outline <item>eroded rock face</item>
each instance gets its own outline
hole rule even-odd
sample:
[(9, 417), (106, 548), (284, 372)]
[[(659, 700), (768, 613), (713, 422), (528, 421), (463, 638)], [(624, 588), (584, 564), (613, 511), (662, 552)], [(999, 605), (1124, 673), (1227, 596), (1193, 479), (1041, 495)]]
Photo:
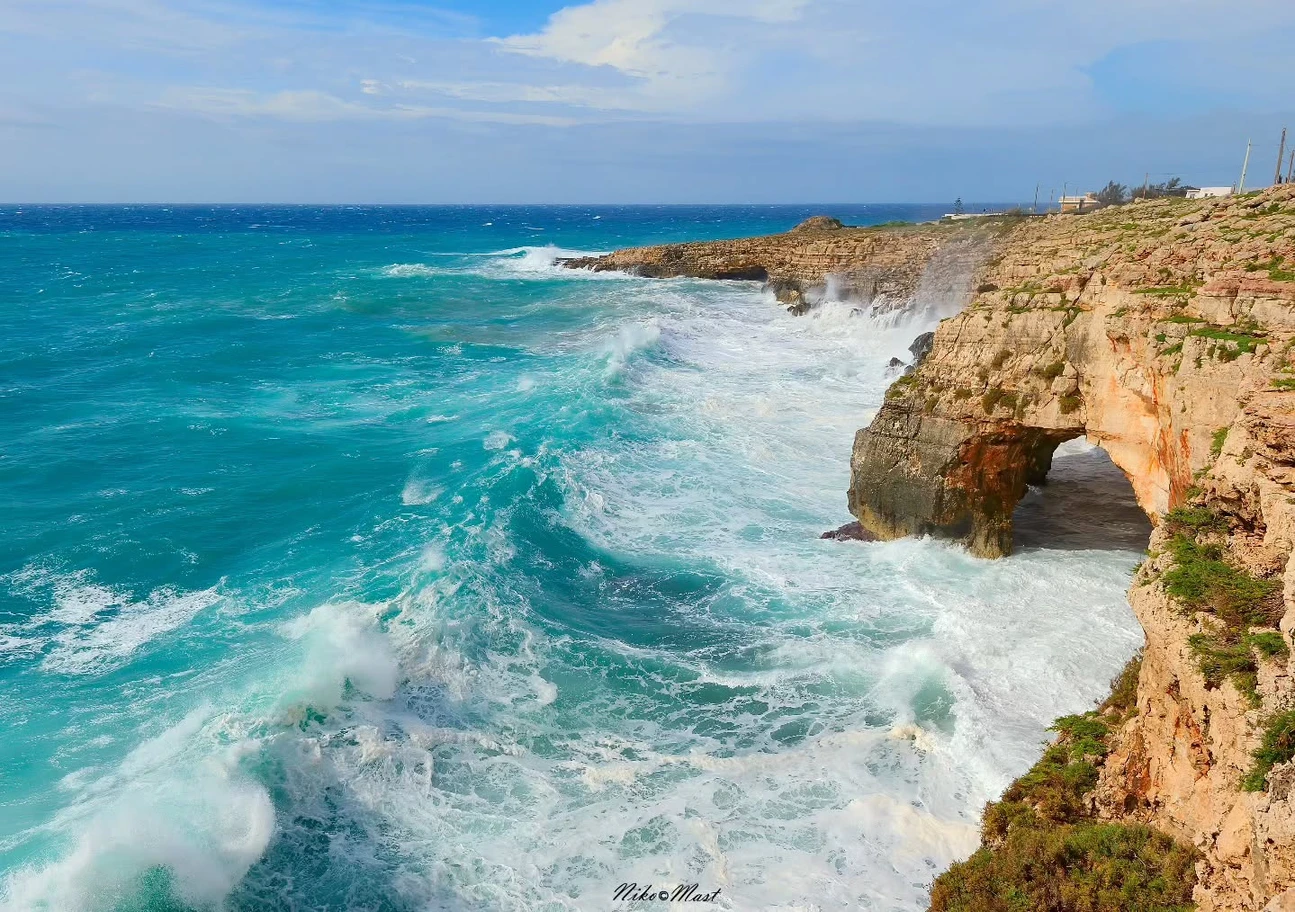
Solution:
[(914, 298), (933, 258), (941, 250), (953, 251), (954, 272), (966, 272), (991, 254), (993, 239), (1005, 232), (1008, 222), (989, 220), (971, 227), (965, 223), (848, 228), (835, 219), (817, 215), (784, 234), (763, 237), (633, 248), (598, 257), (573, 258), (563, 261), (567, 267), (597, 271), (622, 271), (654, 278), (689, 277), (711, 279), (744, 279), (764, 282), (778, 300), (795, 313), (803, 313), (830, 292), (881, 309), (903, 307)]
[[(1011, 551), (1010, 515), (1026, 484), (1059, 442), (1081, 435), (1102, 446), (1130, 478), (1139, 502), (1150, 516), (1163, 514), (1193, 485), (1193, 475), (1211, 463), (1214, 435), (1240, 419), (1245, 405), (1264, 389), (1295, 326), (1295, 283), (1270, 279), (1271, 262), (1295, 262), (1295, 215), (1295, 207), (1283, 189), (1259, 198), (1261, 205), (1175, 202), (1146, 203), (1079, 217), (1047, 217), (1017, 227), (1002, 245), (997, 260), (980, 274), (980, 291), (966, 310), (941, 324), (922, 367), (897, 382), (872, 425), (856, 435), (849, 506), (863, 524), (884, 537), (931, 533), (963, 540), (979, 554), (994, 557)], [(1292, 210), (1258, 215), (1275, 204)]]
[[(1223, 519), (1216, 547), (1229, 565), (1280, 583), (1280, 641), (1289, 647), (1295, 626), (1295, 232), (1295, 188), (1282, 187), (1248, 198), (1197, 202), (1168, 200), (1035, 220), (1014, 229), (978, 279), (978, 292), (968, 309), (938, 326), (930, 354), (915, 371), (896, 382), (872, 424), (855, 437), (849, 505), (862, 527), (882, 538), (925, 533), (956, 539), (987, 558), (1008, 554), (1012, 546), (1012, 512), (1027, 484), (1043, 479), (1057, 443), (1081, 435), (1102, 446), (1129, 478), (1141, 507), (1155, 520), (1190, 497)], [(1288, 763), (1271, 772), (1266, 793), (1240, 790), (1266, 719), (1295, 705), (1295, 669), (1288, 654), (1267, 659), (1255, 651), (1258, 697), (1247, 697), (1231, 677), (1208, 685), (1191, 637), (1217, 631), (1217, 618), (1169, 598), (1160, 576), (1174, 564), (1164, 552), (1171, 532), (1161, 526), (1129, 597), (1147, 635), (1134, 715), (1119, 728), (1092, 800), (1109, 819), (1145, 822), (1201, 850), (1195, 898), (1202, 911), (1295, 909), (1295, 770)]]

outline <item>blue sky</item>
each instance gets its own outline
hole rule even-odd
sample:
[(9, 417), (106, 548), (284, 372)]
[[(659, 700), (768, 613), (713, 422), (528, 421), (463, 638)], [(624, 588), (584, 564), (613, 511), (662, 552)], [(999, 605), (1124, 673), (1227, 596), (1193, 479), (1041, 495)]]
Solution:
[(1257, 142), (1250, 184), (1271, 181), (1280, 127), (1295, 120), (1290, 84), (1295, 27), (1288, 0), (823, 0), (592, 0), (574, 3), (445, 0), (0, 0), (0, 201), (545, 202), (772, 202), (1018, 200), (1049, 191), (1174, 174), (1199, 184), (1233, 184), (1248, 137)]

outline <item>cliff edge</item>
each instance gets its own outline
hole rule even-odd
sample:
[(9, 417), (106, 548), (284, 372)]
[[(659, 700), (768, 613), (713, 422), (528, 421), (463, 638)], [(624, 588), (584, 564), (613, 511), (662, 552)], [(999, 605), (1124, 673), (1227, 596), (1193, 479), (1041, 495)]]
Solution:
[(565, 259), (561, 262), (570, 268), (598, 271), (619, 271), (655, 278), (689, 278), (762, 281), (793, 313), (804, 313), (832, 291), (880, 311), (904, 307), (914, 296), (931, 263), (943, 260), (952, 267), (945, 272), (964, 274), (991, 255), (993, 242), (1021, 220), (1011, 217), (978, 219), (973, 222), (913, 224), (899, 223), (860, 228), (845, 227), (838, 219), (816, 215), (785, 233), (760, 237), (631, 248), (600, 256)]
[[(984, 849), (936, 881), (933, 909), (1011, 909), (1010, 896), (1065, 896), (1068, 889), (1104, 890), (1102, 908), (1184, 908), (1183, 896), (1137, 894), (1122, 878), (1139, 869), (1147, 884), (1190, 870), (1196, 880), (1190, 899), (1202, 910), (1295, 910), (1295, 695), (1289, 644), (1295, 627), (1295, 187), (1209, 202), (1173, 199), (1135, 203), (1082, 216), (1051, 216), (1014, 225), (979, 272), (967, 309), (939, 325), (929, 354), (915, 370), (895, 383), (871, 426), (857, 433), (848, 505), (864, 529), (882, 539), (922, 533), (961, 541), (986, 558), (1010, 554), (1012, 514), (1027, 485), (1044, 483), (1056, 445), (1080, 435), (1102, 447), (1126, 474), (1143, 509), (1158, 524), (1129, 600), (1147, 633), (1141, 664), (1130, 671), (1126, 704), (1059, 722), (1059, 744), (985, 814)], [(1193, 853), (1188, 866), (1169, 844), (1154, 848), (1163, 835)], [(1151, 857), (1164, 870), (1146, 881)], [(1028, 908), (1072, 908), (1059, 900)]]

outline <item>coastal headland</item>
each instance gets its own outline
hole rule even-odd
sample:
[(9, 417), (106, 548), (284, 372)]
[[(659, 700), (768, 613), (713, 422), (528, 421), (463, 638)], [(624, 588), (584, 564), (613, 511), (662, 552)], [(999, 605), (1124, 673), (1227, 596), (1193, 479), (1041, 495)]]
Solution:
[(848, 503), (862, 537), (936, 536), (957, 541), (987, 559), (1012, 553), (1012, 513), (1028, 486), (1044, 484), (1057, 445), (1080, 436), (1103, 448), (1126, 476), (1155, 529), (1128, 596), (1147, 636), (1144, 651), (1114, 683), (1111, 698), (1090, 713), (1057, 720), (1058, 738), (1035, 767), (985, 810), (981, 849), (935, 880), (933, 910), (1105, 909), (1295, 910), (1295, 678), (1290, 649), (1295, 615), (1295, 187), (1279, 187), (1259, 193), (1213, 200), (1158, 199), (1077, 215), (991, 219), (968, 223), (848, 228), (817, 218), (785, 234), (753, 239), (648, 247), (566, 262), (576, 268), (631, 271), (645, 276), (759, 280), (796, 314), (830, 293), (854, 298), (877, 311), (910, 308), (941, 262), (962, 274), (960, 309), (942, 322), (854, 442)]

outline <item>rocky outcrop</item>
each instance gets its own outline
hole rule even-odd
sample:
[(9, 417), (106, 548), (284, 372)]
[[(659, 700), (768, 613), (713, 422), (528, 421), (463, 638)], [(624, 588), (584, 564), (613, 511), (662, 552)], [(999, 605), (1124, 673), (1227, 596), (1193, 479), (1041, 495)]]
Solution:
[(802, 313), (830, 293), (881, 310), (905, 306), (916, 296), (932, 262), (942, 250), (961, 272), (991, 255), (992, 240), (1002, 234), (1016, 219), (983, 219), (974, 224), (887, 225), (867, 228), (847, 228), (834, 218), (816, 215), (784, 234), (752, 238), (655, 246), (622, 250), (603, 256), (565, 259), (565, 267), (598, 271), (622, 271), (653, 278), (691, 277), (708, 279), (761, 281), (793, 312)]
[[(1081, 216), (1053, 216), (1016, 225), (978, 276), (977, 293), (965, 311), (940, 323), (925, 361), (894, 384), (874, 421), (854, 441), (849, 507), (864, 529), (882, 538), (924, 533), (954, 539), (987, 558), (1011, 553), (1013, 510), (1028, 485), (1044, 482), (1057, 444), (1081, 435), (1104, 448), (1128, 477), (1140, 505), (1159, 525), (1129, 598), (1147, 636), (1134, 713), (1114, 733), (1091, 802), (1102, 818), (1148, 824), (1200, 850), (1194, 898), (1201, 910), (1295, 909), (1295, 776), (1280, 728), (1295, 700), (1289, 644), (1295, 628), (1295, 215), (1295, 188), (1277, 188), (1258, 195), (1211, 201), (1155, 200)], [(1255, 751), (1266, 739), (1276, 745), (1273, 770), (1256, 766)]]

